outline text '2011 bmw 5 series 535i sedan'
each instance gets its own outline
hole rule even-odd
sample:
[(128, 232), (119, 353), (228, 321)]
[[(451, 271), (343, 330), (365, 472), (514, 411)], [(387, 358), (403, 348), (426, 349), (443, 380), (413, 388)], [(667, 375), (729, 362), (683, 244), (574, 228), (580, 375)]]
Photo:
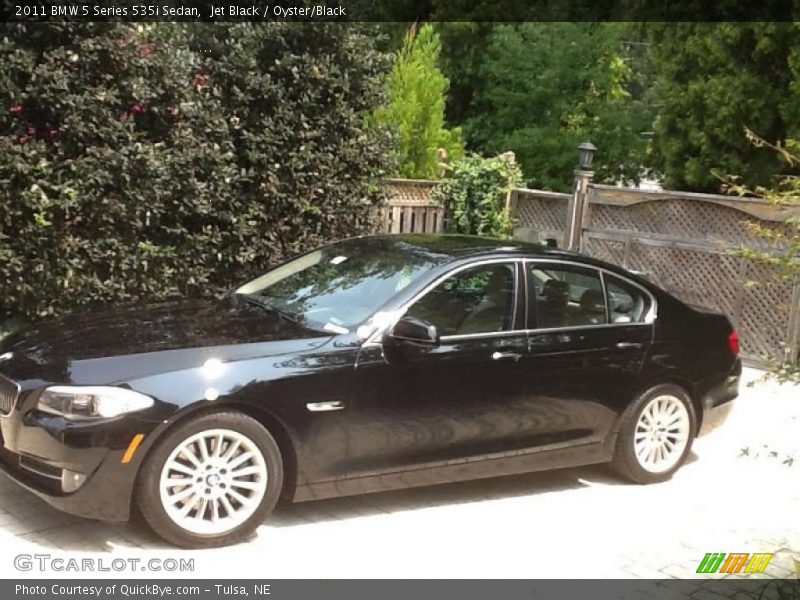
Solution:
[(327, 245), (282, 264), (217, 301), (192, 301), (79, 313), (30, 326), (0, 341), (0, 467), (11, 477), (61, 510), (95, 519), (126, 520), (135, 505), (153, 529), (169, 541), (187, 547), (221, 546), (244, 538), (262, 522), (280, 498), (297, 501), (610, 461), (620, 475), (639, 484), (666, 480), (683, 464), (704, 417), (737, 396), (741, 370), (737, 335), (726, 317), (692, 308), (633, 273), (588, 257), (531, 244), (466, 236), (412, 234), (355, 238)]

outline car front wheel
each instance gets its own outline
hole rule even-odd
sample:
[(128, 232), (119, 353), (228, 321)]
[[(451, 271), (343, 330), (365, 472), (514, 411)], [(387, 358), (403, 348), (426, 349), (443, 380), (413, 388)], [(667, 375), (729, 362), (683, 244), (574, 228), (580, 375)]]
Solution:
[(201, 415), (180, 423), (160, 442), (147, 458), (141, 472), (137, 491), (139, 508), (145, 519), (155, 532), (176, 545), (192, 548), (216, 547), (234, 543), (250, 535), (274, 508), (280, 493), (283, 477), (281, 454), (275, 440), (261, 424), (246, 415), (235, 412), (218, 412)]
[(619, 474), (633, 482), (645, 484), (667, 480), (683, 463), (690, 452), (697, 425), (697, 419), (691, 399), (681, 387), (671, 384), (657, 385), (640, 395), (622, 415), (615, 454), (612, 465)]

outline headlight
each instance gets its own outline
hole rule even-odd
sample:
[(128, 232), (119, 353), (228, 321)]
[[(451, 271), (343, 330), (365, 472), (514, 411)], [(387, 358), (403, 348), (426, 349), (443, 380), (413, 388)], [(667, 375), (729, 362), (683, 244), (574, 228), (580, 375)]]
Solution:
[(109, 418), (151, 407), (154, 403), (153, 398), (131, 390), (114, 387), (87, 387), (55, 386), (46, 389), (39, 398), (37, 408), (41, 411), (59, 415), (72, 420), (82, 420), (96, 418)]

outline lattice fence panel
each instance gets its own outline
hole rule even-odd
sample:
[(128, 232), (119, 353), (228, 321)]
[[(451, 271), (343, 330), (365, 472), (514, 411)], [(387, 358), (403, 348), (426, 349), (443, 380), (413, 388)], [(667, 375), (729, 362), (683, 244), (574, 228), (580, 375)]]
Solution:
[(737, 313), (742, 289), (741, 272), (741, 259), (732, 255), (697, 251), (632, 242), (627, 267), (634, 270), (646, 273), (652, 280), (665, 289), (686, 302), (722, 312), (732, 317)]
[(428, 204), (433, 190), (438, 183), (434, 181), (422, 180), (409, 180), (391, 179), (384, 182), (390, 204), (406, 205), (413, 204)]
[(751, 232), (748, 225), (756, 223), (783, 231), (787, 231), (785, 223), (767, 223), (736, 209), (715, 203), (696, 200), (670, 199), (668, 200), (646, 202), (627, 206), (592, 204), (589, 213), (590, 217), (588, 227), (593, 230), (632, 231), (640, 234), (651, 233), (667, 236), (684, 238), (696, 243), (747, 245), (753, 247), (766, 249), (771, 247), (769, 242)]
[(583, 252), (588, 255), (620, 266), (625, 266), (625, 243), (619, 241), (602, 239), (586, 236), (583, 242)]
[(760, 359), (767, 357), (783, 357), (787, 348), (793, 286), (789, 281), (776, 277), (769, 266), (747, 260), (745, 276), (745, 282), (752, 282), (756, 285), (748, 284), (744, 286), (740, 318), (737, 325), (744, 341), (743, 350), (747, 355)]
[(564, 232), (567, 227), (567, 209), (568, 201), (559, 197), (538, 196), (533, 193), (522, 190), (516, 190), (516, 218), (518, 226), (548, 232)]

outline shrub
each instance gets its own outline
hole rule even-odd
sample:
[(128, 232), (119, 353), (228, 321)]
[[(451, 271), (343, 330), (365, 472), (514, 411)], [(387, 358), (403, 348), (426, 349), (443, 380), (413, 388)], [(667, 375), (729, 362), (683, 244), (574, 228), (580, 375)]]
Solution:
[(90, 302), (156, 300), (178, 295), (211, 294), (251, 276), (291, 254), (326, 241), (372, 230), (374, 207), (383, 199), (377, 182), (388, 162), (390, 138), (379, 128), (365, 126), (365, 118), (383, 101), (382, 74), (389, 64), (355, 25), (282, 23), (179, 26), (175, 24), (66, 24), (9, 25), (0, 43), (0, 211), (0, 313), (37, 317), (59, 313)]
[(521, 179), (520, 169), (515, 163), (502, 157), (486, 158), (475, 155), (469, 155), (447, 167), (449, 176), (434, 189), (433, 198), (446, 207), (448, 214), (447, 231), (457, 233), (504, 237), (510, 235), (512, 224), (505, 206), (505, 200), (509, 192)]

